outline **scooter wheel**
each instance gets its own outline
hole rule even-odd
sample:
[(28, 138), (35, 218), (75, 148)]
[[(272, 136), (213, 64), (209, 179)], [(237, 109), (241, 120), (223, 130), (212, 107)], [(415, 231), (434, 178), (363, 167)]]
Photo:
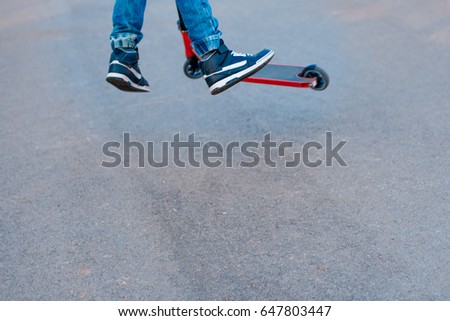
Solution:
[(315, 65), (312, 65), (305, 67), (301, 74), (301, 77), (310, 78), (315, 78), (317, 79), (317, 83), (315, 87), (311, 87), (312, 89), (317, 91), (321, 91), (325, 90), (328, 86), (330, 81), (329, 78), (328, 74), (321, 68)]
[(203, 74), (199, 67), (198, 68), (198, 63), (197, 66), (193, 66), (189, 60), (187, 60), (184, 65), (183, 68), (183, 70), (185, 74), (188, 78), (195, 79), (201, 78)]

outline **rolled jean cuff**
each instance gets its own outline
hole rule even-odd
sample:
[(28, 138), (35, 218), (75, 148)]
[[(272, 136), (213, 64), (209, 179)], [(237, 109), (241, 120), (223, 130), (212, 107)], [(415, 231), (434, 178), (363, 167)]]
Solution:
[(196, 54), (200, 57), (204, 56), (207, 53), (213, 50), (215, 50), (219, 48), (220, 44), (220, 34), (218, 34), (196, 41), (192, 42), (192, 46)]
[(128, 33), (120, 33), (122, 34), (115, 35), (110, 37), (111, 42), (111, 46), (113, 50), (116, 48), (134, 48), (136, 47), (138, 42), (139, 42), (139, 38), (136, 34)]

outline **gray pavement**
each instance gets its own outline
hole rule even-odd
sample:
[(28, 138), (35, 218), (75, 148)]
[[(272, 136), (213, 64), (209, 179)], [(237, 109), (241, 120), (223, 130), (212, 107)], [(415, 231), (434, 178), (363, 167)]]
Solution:
[[(3, 0), (0, 4), (1, 79), (0, 94), (0, 182), (0, 300), (450, 300), (450, 145), (449, 141), (450, 109), (450, 0), (400, 1), (385, 0), (313, 1), (294, 0), (274, 1), (211, 1), (229, 47), (241, 51), (255, 51), (265, 46), (276, 51), (274, 62), (290, 64), (318, 63), (330, 73), (332, 84), (326, 92), (241, 84), (218, 96), (211, 97), (203, 80), (192, 81), (182, 75), (183, 52), (176, 26), (176, 14), (173, 2), (158, 0), (149, 3), (141, 48), (141, 69), (151, 84), (151, 93), (134, 95), (117, 91), (104, 81), (109, 55), (111, 1), (70, 0), (17, 1)], [(327, 131), (333, 132), (335, 140), (348, 140), (341, 154), (350, 166), (278, 168), (174, 168), (102, 169), (102, 145), (129, 132), (134, 140), (161, 142), (180, 132), (183, 138), (193, 132), (202, 142), (261, 141), (269, 131), (276, 142), (291, 140), (297, 147), (311, 140), (323, 142)]]

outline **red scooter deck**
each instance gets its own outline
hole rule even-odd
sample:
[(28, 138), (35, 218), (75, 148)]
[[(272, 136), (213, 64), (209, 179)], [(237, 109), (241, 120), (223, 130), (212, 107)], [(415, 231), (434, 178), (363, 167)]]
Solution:
[(269, 64), (258, 72), (250, 77), (242, 81), (244, 82), (273, 85), (293, 87), (302, 88), (312, 88), (316, 86), (317, 82), (317, 78), (310, 78), (300, 77), (300, 75), (304, 69), (303, 67), (286, 65)]

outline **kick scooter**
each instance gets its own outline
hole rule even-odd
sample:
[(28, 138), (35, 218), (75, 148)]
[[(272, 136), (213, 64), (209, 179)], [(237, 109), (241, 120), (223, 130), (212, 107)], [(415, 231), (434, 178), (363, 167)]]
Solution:
[[(310, 88), (317, 91), (323, 91), (328, 87), (330, 80), (326, 72), (315, 64), (309, 65), (305, 67), (269, 63), (262, 69), (253, 75), (243, 80), (242, 82), (261, 84), (292, 87), (301, 88)], [(203, 73), (199, 67), (199, 59), (192, 49), (188, 31), (178, 10), (179, 19), (178, 26), (183, 38), (186, 60), (183, 67), (184, 74), (191, 79), (196, 79), (202, 77)]]

